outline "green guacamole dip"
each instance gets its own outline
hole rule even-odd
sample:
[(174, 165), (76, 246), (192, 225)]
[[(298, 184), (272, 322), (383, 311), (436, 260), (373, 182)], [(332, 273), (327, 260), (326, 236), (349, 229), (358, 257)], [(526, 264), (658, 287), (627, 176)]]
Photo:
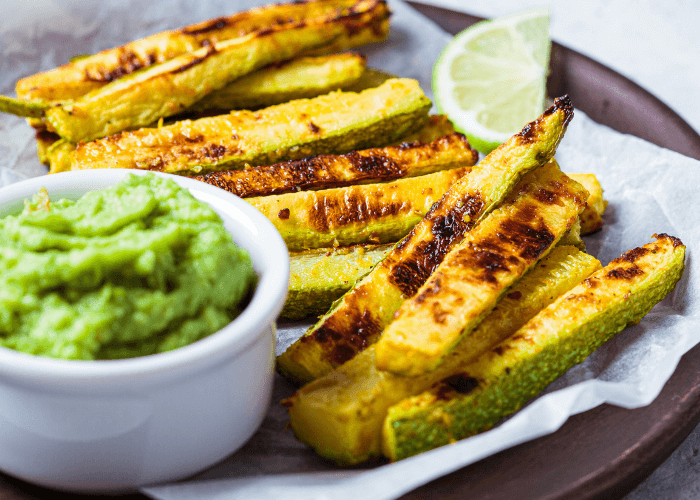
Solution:
[(68, 200), (50, 201), (45, 191), (35, 196), (21, 214), (0, 219), (0, 341), (3, 346), (27, 353), (58, 358), (91, 360), (133, 357), (170, 350), (189, 344), (222, 328), (239, 313), (239, 306), (255, 285), (256, 279), (248, 253), (235, 245), (216, 212), (174, 182), (151, 174), (144, 176), (131, 175), (114, 187), (88, 193), (76, 202)]

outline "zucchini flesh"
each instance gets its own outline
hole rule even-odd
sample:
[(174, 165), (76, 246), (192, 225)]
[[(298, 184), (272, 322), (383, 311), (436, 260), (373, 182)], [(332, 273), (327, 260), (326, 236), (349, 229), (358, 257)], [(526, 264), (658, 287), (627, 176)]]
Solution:
[[(338, 13), (348, 15), (358, 12), (359, 1), (355, 0), (317, 0), (301, 3), (290, 3), (256, 8), (184, 27), (180, 29), (162, 32), (118, 47), (85, 57), (49, 71), (33, 75), (20, 80), (16, 86), (17, 97), (24, 100), (42, 100), (52, 103), (57, 101), (74, 100), (111, 82), (137, 71), (215, 43), (246, 36), (251, 33), (277, 25), (288, 25)], [(378, 12), (371, 26), (357, 24), (356, 29), (338, 38), (329, 46), (324, 48), (330, 53), (371, 42), (383, 40), (387, 36), (389, 11), (384, 1), (377, 1), (374, 8)]]
[(415, 376), (434, 369), (464, 336), (469, 334), (495, 306), (500, 297), (558, 242), (574, 223), (585, 206), (586, 192), (584, 188), (561, 172), (554, 161), (526, 175), (503, 205), (491, 213), (458, 244), (450, 252), (414, 296), (403, 303), (375, 345), (376, 368), (408, 376)]
[(390, 409), (383, 427), (383, 452), (393, 460), (398, 460), (489, 429), (505, 416), (516, 411), (572, 366), (582, 361), (607, 340), (630, 324), (635, 324), (674, 287), (683, 273), (685, 248), (677, 238), (660, 235), (656, 241), (628, 252), (588, 278), (539, 313), (509, 338), (464, 367), (459, 376), (438, 385), (426, 393), (405, 400)]
[(321, 153), (340, 154), (354, 150), (386, 145), (421, 127), (431, 104), (414, 79), (393, 79), (379, 87), (358, 93), (336, 92), (311, 99), (302, 99), (256, 111), (235, 111), (230, 114), (193, 121), (185, 120), (169, 126), (126, 132), (99, 140), (79, 144), (74, 156), (72, 169), (101, 168), (136, 168), (191, 175), (217, 170), (238, 169), (253, 165), (269, 165), (277, 162)]
[(254, 168), (210, 173), (196, 178), (204, 182), (214, 185), (243, 198), (346, 186), (354, 184), (378, 182), (402, 178), (419, 176), (447, 169), (475, 165), (479, 154), (472, 148), (464, 135), (455, 133), (448, 136), (442, 137), (428, 144), (416, 143), (355, 151), (342, 155), (323, 155)]
[(269, 219), (280, 233), (290, 251), (369, 242), (376, 243), (394, 242), (406, 235), (453, 183), (469, 171), (469, 166), (386, 183), (357, 185), (318, 191), (308, 191), (245, 199)]
[(566, 174), (570, 177), (578, 182), (585, 187), (589, 194), (586, 204), (586, 207), (581, 215), (581, 235), (587, 235), (601, 229), (603, 224), (602, 217), (607, 207), (608, 202), (603, 199), (603, 190), (598, 180), (594, 174)]
[(280, 315), (282, 319), (297, 320), (310, 316), (323, 314), (331, 307), (332, 303), (353, 286), (354, 282), (372, 269), (391, 249), (394, 244), (376, 245), (363, 244), (349, 247), (325, 248), (290, 253), (290, 278), (288, 292), (284, 307)]
[[(293, 58), (308, 50), (328, 43), (352, 28), (346, 15), (288, 25), (274, 26), (242, 37), (213, 44), (121, 78), (74, 101), (47, 109), (44, 114), (53, 131), (74, 143), (106, 136), (120, 131), (149, 125), (159, 119), (179, 113), (205, 96), (240, 77), (269, 64)], [(358, 6), (362, 15), (357, 22), (371, 23), (373, 13), (363, 11), (374, 0), (364, 0)], [(353, 19), (359, 14), (352, 13)]]
[(306, 382), (327, 374), (375, 342), (405, 299), (412, 296), (439, 264), (450, 249), (462, 239), (464, 233), (473, 227), (503, 200), (524, 174), (547, 162), (553, 155), (574, 112), (568, 96), (557, 100), (541, 117), (527, 125), (523, 130), (494, 150), (453, 186), (403, 240), (396, 245), (390, 254), (336, 303), (333, 308), (277, 359), (277, 366), (280, 372), (290, 378)]
[(365, 67), (365, 58), (358, 54), (345, 53), (326, 56), (304, 57), (266, 67), (238, 79), (223, 88), (208, 95), (187, 109), (187, 113), (221, 114), (236, 109), (257, 109), (297, 99), (315, 97), (332, 91), (346, 88), (360, 79)]
[(381, 430), (388, 408), (406, 398), (420, 393), (445, 378), (459, 373), (465, 365), (493, 346), (513, 333), (558, 296), (566, 292), (601, 267), (596, 259), (569, 246), (556, 248), (508, 291), (496, 307), (480, 324), (469, 341), (462, 341), (443, 364), (433, 371), (417, 377), (406, 377), (375, 369), (374, 346), (368, 348), (333, 372), (308, 384), (286, 401), (291, 420), (291, 425), (297, 437), (314, 448), (320, 454), (344, 464), (354, 464), (381, 454)]

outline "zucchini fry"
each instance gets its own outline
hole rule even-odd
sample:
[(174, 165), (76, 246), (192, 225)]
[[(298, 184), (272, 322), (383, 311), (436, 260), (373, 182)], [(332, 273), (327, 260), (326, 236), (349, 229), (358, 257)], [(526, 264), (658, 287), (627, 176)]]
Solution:
[(406, 235), (453, 183), (469, 171), (470, 166), (386, 183), (357, 185), (318, 191), (308, 191), (245, 199), (269, 219), (281, 234), (290, 251), (369, 242), (376, 243), (394, 242)]
[(37, 155), (41, 163), (50, 167), (50, 160), (48, 156), (48, 152), (53, 144), (60, 140), (60, 136), (43, 129), (37, 129), (35, 132), (35, 137), (37, 144)]
[(45, 110), (49, 108), (51, 105), (37, 101), (26, 101), (19, 99), (15, 99), (4, 95), (0, 95), (0, 112), (9, 113), (17, 116), (37, 119), (43, 117)]
[(75, 100), (112, 82), (137, 71), (213, 44), (245, 36), (251, 33), (275, 26), (288, 25), (336, 14), (348, 16), (348, 22), (356, 24), (354, 29), (335, 39), (332, 44), (324, 48), (329, 54), (367, 43), (383, 40), (388, 34), (389, 11), (384, 1), (376, 1), (376, 15), (370, 26), (355, 22), (351, 14), (360, 12), (359, 0), (318, 0), (301, 3), (289, 3), (256, 8), (184, 27), (180, 29), (158, 33), (122, 46), (84, 57), (55, 69), (24, 78), (16, 84), (16, 93), (20, 100), (40, 100), (52, 103), (59, 101)]
[(382, 447), (385, 455), (395, 461), (490, 429), (503, 417), (516, 411), (572, 366), (582, 361), (607, 340), (630, 324), (635, 324), (674, 287), (683, 273), (685, 248), (679, 239), (661, 234), (654, 242), (627, 252), (559, 298), (506, 340), (463, 368), (462, 373), (436, 386), (426, 393), (405, 400), (390, 409), (383, 427)]
[(340, 89), (345, 89), (358, 81), (365, 70), (365, 58), (358, 54), (345, 53), (325, 56), (304, 57), (266, 67), (238, 79), (223, 88), (208, 95), (188, 108), (185, 113), (216, 115), (226, 113), (236, 109), (257, 109), (297, 99), (316, 97)]
[(355, 24), (370, 25), (377, 14), (370, 9), (377, 8), (376, 0), (361, 0), (351, 14), (331, 16), (293, 24), (284, 24), (257, 31), (242, 37), (212, 44), (121, 78), (74, 101), (47, 109), (43, 115), (53, 131), (74, 143), (99, 138), (125, 130), (149, 125), (159, 119), (181, 112), (208, 94), (223, 87), (234, 80), (264, 66), (293, 58), (308, 50), (326, 45), (354, 28)]
[(248, 169), (209, 173), (196, 179), (216, 186), (244, 198), (310, 190), (325, 189), (363, 183), (371, 183), (418, 176), (454, 168), (475, 165), (479, 154), (471, 147), (465, 136), (459, 133), (455, 133), (448, 136), (442, 137), (428, 144), (415, 143), (356, 151), (341, 155), (323, 155)]
[(598, 180), (594, 174), (566, 174), (570, 177), (585, 187), (589, 194), (586, 204), (586, 207), (581, 215), (581, 234), (584, 235), (590, 234), (602, 228), (603, 223), (602, 217), (609, 203), (603, 199), (603, 190)]
[(393, 244), (375, 245), (364, 244), (347, 247), (323, 248), (290, 253), (290, 278), (288, 294), (280, 317), (289, 320), (297, 320), (310, 316), (323, 314), (331, 307), (332, 303), (351, 288), (357, 279), (369, 272), (393, 248)]
[(584, 207), (587, 193), (583, 187), (561, 172), (554, 161), (526, 175), (501, 207), (495, 210), (465, 237), (445, 258), (414, 296), (403, 303), (375, 345), (376, 368), (408, 376), (416, 376), (434, 369), (464, 336), (468, 336), (481, 321), (495, 306), (500, 297), (555, 245), (577, 220)]
[(462, 341), (443, 364), (433, 371), (416, 377), (405, 377), (376, 369), (373, 345), (331, 373), (308, 384), (286, 401), (291, 420), (291, 425), (297, 437), (314, 448), (320, 454), (344, 464), (354, 464), (381, 454), (381, 430), (388, 408), (406, 398), (420, 393), (445, 378), (460, 373), (465, 365), (513, 333), (543, 308), (601, 267), (596, 259), (570, 246), (555, 248), (504, 296), (493, 311), (478, 326), (471, 339)]
[(393, 79), (376, 88), (357, 93), (337, 92), (311, 99), (302, 99), (256, 111), (238, 111), (225, 115), (192, 121), (186, 120), (167, 126), (122, 133), (92, 142), (79, 144), (73, 156), (72, 169), (103, 168), (136, 168), (191, 175), (212, 171), (244, 168), (251, 165), (268, 165), (281, 161), (301, 158), (318, 153), (341, 154), (354, 150), (386, 145), (418, 129), (422, 126), (431, 104), (414, 79)]
[(390, 254), (336, 303), (333, 308), (277, 359), (278, 369), (286, 376), (306, 383), (330, 372), (375, 342), (405, 299), (414, 295), (452, 247), (461, 241), (465, 232), (475, 226), (506, 197), (522, 176), (547, 162), (553, 155), (574, 112), (568, 96), (559, 99), (538, 119), (526, 125), (524, 129), (493, 151), (453, 186), (403, 240), (396, 245)]

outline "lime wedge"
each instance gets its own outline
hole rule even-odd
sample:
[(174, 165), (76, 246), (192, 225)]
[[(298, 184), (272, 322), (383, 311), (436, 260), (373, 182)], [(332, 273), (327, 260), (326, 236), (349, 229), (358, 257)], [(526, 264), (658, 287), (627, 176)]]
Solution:
[(438, 109), (452, 120), (457, 129), (467, 135), (473, 147), (485, 154), (489, 152), (521, 129), (523, 125), (539, 116), (543, 112), (545, 100), (545, 89), (551, 43), (549, 36), (549, 10), (544, 7), (508, 16), (478, 23), (457, 34), (442, 52), (433, 69), (433, 90)]

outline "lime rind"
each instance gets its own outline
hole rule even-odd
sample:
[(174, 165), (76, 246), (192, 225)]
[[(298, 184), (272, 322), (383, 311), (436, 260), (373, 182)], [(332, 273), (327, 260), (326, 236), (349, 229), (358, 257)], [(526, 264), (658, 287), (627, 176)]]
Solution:
[[(549, 9), (539, 8), (506, 17), (480, 22), (456, 35), (441, 53), (434, 67), (432, 83), (437, 108), (440, 112), (448, 115), (458, 130), (467, 135), (473, 147), (483, 153), (487, 153), (518, 131), (528, 121), (538, 116), (544, 107), (545, 97), (545, 86), (550, 50), (549, 31)], [(464, 67), (458, 68), (454, 67), (455, 60)], [(485, 78), (470, 78), (471, 73)]]

